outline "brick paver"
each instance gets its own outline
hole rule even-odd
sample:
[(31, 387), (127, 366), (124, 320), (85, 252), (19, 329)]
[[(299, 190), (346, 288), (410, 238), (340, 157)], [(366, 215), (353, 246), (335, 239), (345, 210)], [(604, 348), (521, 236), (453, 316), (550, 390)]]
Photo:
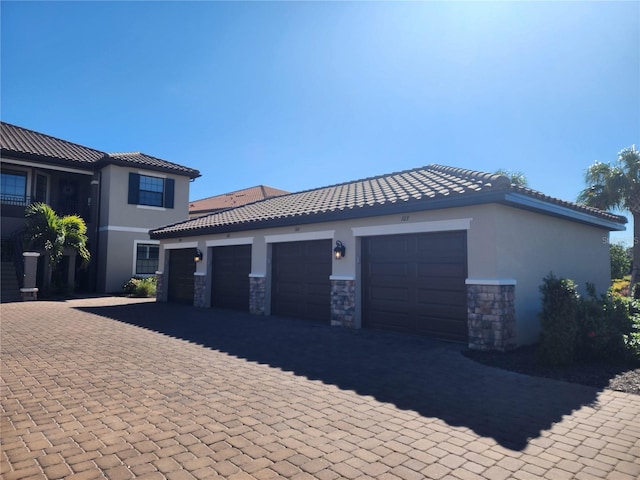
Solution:
[(640, 397), (516, 374), (482, 366), (462, 357), (459, 346), (417, 337), (362, 330), (354, 331), (299, 321), (113, 297), (100, 297), (59, 302), (5, 303), (1, 307), (0, 339), (2, 367), (0, 472), (5, 480), (40, 478), (99, 479), (168, 479), (373, 478), (377, 479), (502, 478), (640, 478)]

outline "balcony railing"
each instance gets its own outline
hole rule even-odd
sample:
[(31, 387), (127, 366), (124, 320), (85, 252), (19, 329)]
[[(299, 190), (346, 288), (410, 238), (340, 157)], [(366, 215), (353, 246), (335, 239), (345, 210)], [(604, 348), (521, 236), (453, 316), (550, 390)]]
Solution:
[[(73, 201), (59, 201), (48, 203), (59, 216), (71, 215), (76, 214), (80, 216), (88, 223), (91, 221), (91, 209), (87, 206), (81, 206), (81, 202)], [(36, 202), (35, 197), (4, 194), (0, 194), (0, 202), (3, 206), (5, 205), (13, 207), (23, 207), (25, 208), (32, 203)], [(12, 208), (11, 210), (16, 212), (15, 216), (24, 216), (24, 210)]]

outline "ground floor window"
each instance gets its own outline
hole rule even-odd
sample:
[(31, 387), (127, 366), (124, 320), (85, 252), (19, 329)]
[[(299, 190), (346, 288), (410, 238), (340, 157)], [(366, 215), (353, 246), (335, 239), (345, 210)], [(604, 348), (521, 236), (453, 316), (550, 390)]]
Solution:
[(153, 274), (158, 270), (159, 250), (159, 244), (154, 244), (138, 243), (136, 249), (135, 275)]

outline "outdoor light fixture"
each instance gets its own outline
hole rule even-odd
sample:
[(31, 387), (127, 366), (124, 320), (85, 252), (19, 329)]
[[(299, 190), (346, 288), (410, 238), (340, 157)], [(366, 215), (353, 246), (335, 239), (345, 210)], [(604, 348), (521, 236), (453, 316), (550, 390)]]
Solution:
[(336, 260), (339, 260), (345, 256), (346, 247), (343, 245), (341, 241), (336, 241), (336, 246), (334, 249), (334, 256)]
[(194, 261), (195, 263), (199, 263), (202, 259), (203, 258), (203, 254), (197, 247), (194, 256)]

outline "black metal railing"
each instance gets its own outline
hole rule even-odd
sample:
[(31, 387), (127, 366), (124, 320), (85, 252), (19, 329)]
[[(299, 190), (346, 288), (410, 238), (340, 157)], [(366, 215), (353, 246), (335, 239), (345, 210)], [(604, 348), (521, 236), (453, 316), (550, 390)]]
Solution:
[[(87, 206), (82, 206), (82, 202), (65, 200), (61, 201), (48, 202), (48, 203), (58, 216), (73, 215), (75, 214), (81, 216), (88, 224), (91, 220), (91, 209)], [(3, 194), (0, 194), (0, 204), (15, 207), (24, 207), (24, 208), (37, 201), (34, 197)], [(24, 216), (24, 210), (20, 210), (20, 214), (16, 211), (12, 214), (8, 212), (8, 216)]]

